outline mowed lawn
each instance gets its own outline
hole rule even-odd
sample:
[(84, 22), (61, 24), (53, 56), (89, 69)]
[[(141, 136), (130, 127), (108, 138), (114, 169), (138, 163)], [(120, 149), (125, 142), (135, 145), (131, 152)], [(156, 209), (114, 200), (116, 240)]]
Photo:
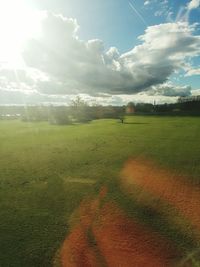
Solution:
[(71, 214), (83, 198), (98, 189), (95, 185), (97, 182), (110, 181), (117, 179), (124, 163), (130, 158), (145, 158), (150, 159), (162, 166), (175, 170), (178, 174), (187, 176), (191, 183), (200, 184), (200, 119), (196, 117), (168, 117), (134, 116), (126, 118), (126, 123), (122, 124), (115, 120), (99, 120), (86, 124), (66, 126), (54, 126), (47, 123), (26, 123), (18, 121), (0, 121), (0, 266), (23, 267), (52, 266), (53, 257), (68, 232), (68, 220)]

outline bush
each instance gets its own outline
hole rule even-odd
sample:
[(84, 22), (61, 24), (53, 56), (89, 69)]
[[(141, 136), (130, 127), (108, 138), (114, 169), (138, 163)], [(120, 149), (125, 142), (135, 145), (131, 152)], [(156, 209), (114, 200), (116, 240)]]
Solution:
[(49, 118), (49, 123), (52, 124), (63, 125), (67, 125), (72, 123), (72, 120), (70, 116), (66, 107), (53, 107), (52, 109), (51, 107)]

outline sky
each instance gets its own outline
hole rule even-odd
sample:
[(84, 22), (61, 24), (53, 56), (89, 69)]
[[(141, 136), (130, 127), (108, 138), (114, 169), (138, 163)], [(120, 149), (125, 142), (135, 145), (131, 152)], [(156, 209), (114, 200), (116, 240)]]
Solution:
[(163, 0), (37, 0), (0, 0), (0, 104), (69, 104), (73, 98), (79, 95), (89, 103), (98, 103), (104, 105), (122, 105), (131, 101), (138, 102), (158, 103), (175, 102), (179, 96), (190, 96), (200, 94), (200, 0), (185, 0), (179, 1)]

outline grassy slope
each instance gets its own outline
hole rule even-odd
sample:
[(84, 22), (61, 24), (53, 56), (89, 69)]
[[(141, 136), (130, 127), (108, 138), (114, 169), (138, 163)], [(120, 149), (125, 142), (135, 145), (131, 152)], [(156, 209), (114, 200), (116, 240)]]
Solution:
[[(123, 164), (129, 157), (144, 156), (153, 159), (162, 165), (176, 169), (178, 173), (186, 173), (191, 177), (191, 181), (197, 183), (200, 170), (200, 145), (199, 141), (200, 133), (200, 118), (150, 117), (134, 117), (127, 119), (128, 124), (121, 124), (113, 120), (105, 120), (95, 121), (89, 124), (70, 126), (52, 126), (45, 123), (24, 123), (16, 121), (9, 122), (5, 121), (0, 122), (0, 243), (0, 266), (30, 266), (51, 266), (51, 259), (67, 231), (67, 221), (72, 211), (79, 203), (83, 197), (93, 190), (92, 180), (97, 181), (116, 178)], [(84, 183), (78, 183), (79, 179), (83, 179)], [(76, 183), (72, 183), (72, 179), (76, 179)]]

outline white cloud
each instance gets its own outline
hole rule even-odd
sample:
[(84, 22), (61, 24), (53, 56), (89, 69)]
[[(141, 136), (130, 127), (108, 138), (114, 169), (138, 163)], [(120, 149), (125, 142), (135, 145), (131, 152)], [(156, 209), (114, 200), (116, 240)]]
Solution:
[[(118, 97), (118, 101), (120, 104), (121, 105), (125, 105), (129, 102), (140, 103), (148, 103), (155, 104), (153, 103), (159, 104), (170, 103), (174, 103), (177, 101), (178, 97), (169, 96), (155, 95), (150, 95), (146, 92), (142, 92), (134, 95), (120, 95), (116, 97)], [(112, 97), (115, 99), (116, 96), (114, 96)], [(109, 99), (108, 102), (110, 101)]]
[(145, 6), (150, 4), (150, 1), (148, 0), (144, 2), (144, 4)]
[(163, 15), (163, 10), (158, 10), (153, 14), (157, 17), (159, 17)]
[(195, 89), (197, 90), (192, 90), (191, 92), (193, 96), (200, 96), (200, 89)]
[[(54, 101), (57, 94), (57, 100), (62, 101), (62, 96), (66, 95), (85, 94), (90, 95), (90, 98), (107, 94), (110, 98), (101, 97), (99, 101), (107, 103), (124, 103), (128, 97), (140, 101), (148, 102), (155, 98), (162, 102), (168, 101), (171, 96), (173, 102), (177, 96), (190, 95), (191, 88), (186, 86), (182, 87), (175, 86), (167, 82), (171, 74), (175, 73), (182, 69), (187, 71), (187, 76), (199, 70), (187, 67), (187, 60), (195, 56), (200, 55), (200, 35), (194, 35), (195, 25), (189, 25), (185, 22), (167, 23), (148, 27), (143, 35), (139, 37), (140, 43), (131, 50), (126, 53), (120, 54), (116, 47), (112, 47), (106, 51), (103, 42), (97, 39), (86, 41), (81, 40), (78, 36), (78, 25), (76, 20), (67, 18), (49, 13), (48, 12), (43, 22), (42, 33), (40, 37), (30, 40), (27, 45), (23, 55), (27, 65), (23, 70), (0, 69), (0, 85), (1, 95), (9, 98), (9, 90), (13, 92), (9, 99), (17, 98), (17, 91), (20, 92), (21, 98), (28, 90), (33, 97), (33, 101)], [(25, 96), (24, 99), (30, 101), (31, 96)], [(130, 96), (125, 97), (126, 94)]]
[(154, 11), (154, 15), (157, 17), (159, 17), (163, 16), (168, 18), (172, 16), (173, 14), (172, 9), (173, 8), (169, 7), (169, 3), (168, 0), (148, 0), (144, 2), (144, 5), (146, 9), (150, 9)]
[(172, 97), (183, 97), (190, 96), (191, 94), (191, 87), (189, 86), (180, 86), (173, 84), (170, 82), (155, 86), (152, 86), (150, 90), (148, 91), (147, 92), (148, 95), (156, 95)]
[(200, 75), (200, 68), (191, 68), (191, 69), (187, 71), (186, 76)]
[(200, 0), (192, 0), (188, 3), (187, 8), (189, 10), (190, 10), (198, 8), (200, 5)]
[(38, 87), (42, 92), (70, 94), (77, 93), (87, 93), (93, 95), (100, 93), (116, 94), (134, 94), (138, 92), (146, 90), (151, 86), (164, 83), (170, 76), (170, 75), (184, 67), (186, 59), (200, 54), (200, 36), (193, 35), (194, 27), (189, 25), (185, 22), (169, 23), (152, 26), (148, 27), (143, 35), (139, 37), (141, 44), (135, 47), (130, 51), (120, 55), (116, 47), (112, 47), (106, 52), (102, 41), (97, 39), (93, 40), (85, 41), (80, 40), (78, 36), (78, 25), (76, 20), (64, 18), (64, 17), (49, 13), (43, 23), (43, 34), (41, 38), (30, 40), (24, 53), (24, 58), (28, 66), (41, 71), (45, 75), (49, 77), (49, 81), (38, 81)]

